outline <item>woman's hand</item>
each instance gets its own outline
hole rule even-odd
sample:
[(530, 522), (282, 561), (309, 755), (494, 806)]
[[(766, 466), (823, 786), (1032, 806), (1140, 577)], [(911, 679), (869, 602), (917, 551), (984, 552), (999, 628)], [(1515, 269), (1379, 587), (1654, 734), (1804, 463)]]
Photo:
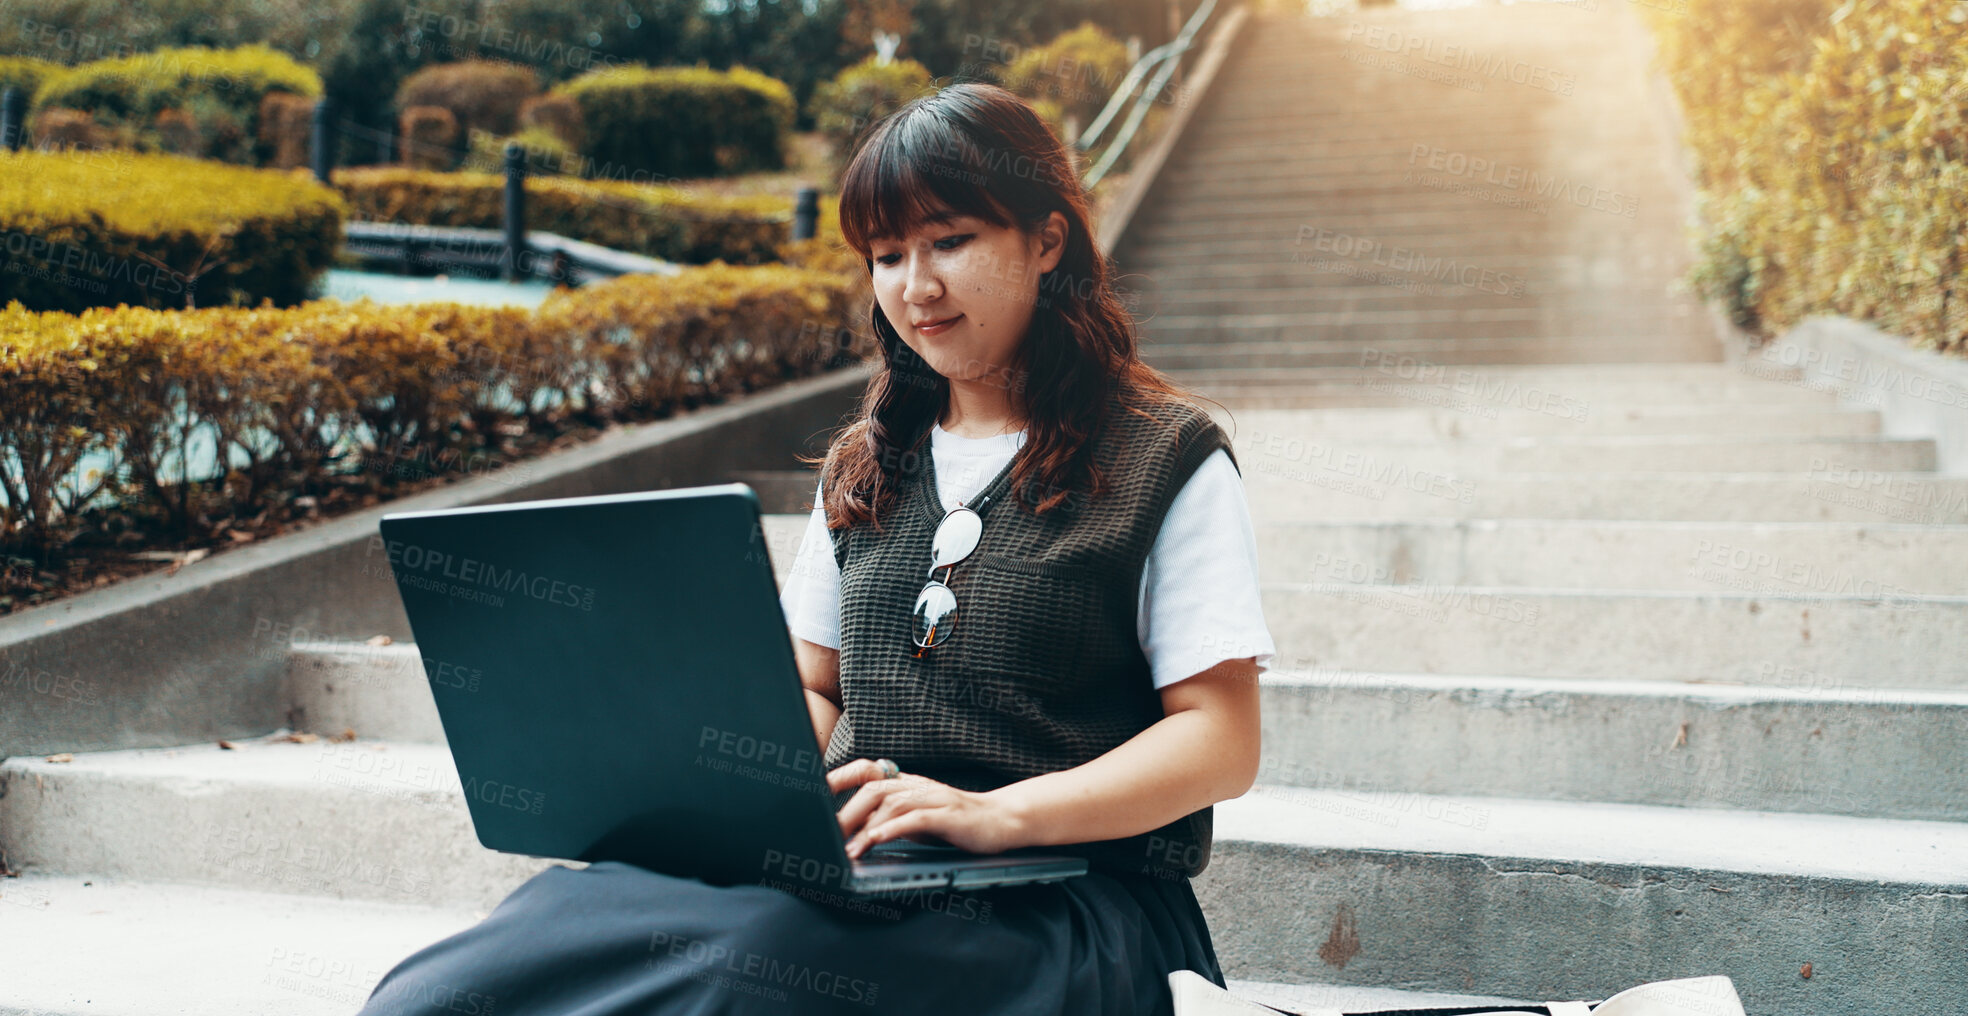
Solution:
[(904, 772), (894, 779), (885, 779), (873, 759), (857, 759), (827, 773), (830, 789), (835, 793), (856, 786), (860, 788), (838, 814), (850, 858), (857, 858), (873, 844), (901, 837), (930, 834), (966, 851), (987, 855), (1025, 845), (1023, 823), (1002, 798), (987, 792), (968, 792), (925, 777)]

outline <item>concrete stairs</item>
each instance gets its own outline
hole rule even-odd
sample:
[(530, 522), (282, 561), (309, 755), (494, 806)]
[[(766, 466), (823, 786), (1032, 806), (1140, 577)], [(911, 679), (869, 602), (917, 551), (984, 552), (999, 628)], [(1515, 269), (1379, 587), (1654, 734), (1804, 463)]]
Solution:
[(1192, 125), (1114, 253), (1144, 309), (1145, 358), (1170, 370), (1358, 366), (1363, 347), (1443, 364), (1563, 363), (1707, 360), (1716, 356), (1705, 310), (1692, 298), (1668, 290), (1690, 257), (1681, 229), (1687, 201), (1670, 141), (1645, 89), (1647, 51), (1638, 21), (1619, 5), (1489, 4), (1454, 10), (1365, 9), (1328, 18), (1254, 18), (1197, 110)]

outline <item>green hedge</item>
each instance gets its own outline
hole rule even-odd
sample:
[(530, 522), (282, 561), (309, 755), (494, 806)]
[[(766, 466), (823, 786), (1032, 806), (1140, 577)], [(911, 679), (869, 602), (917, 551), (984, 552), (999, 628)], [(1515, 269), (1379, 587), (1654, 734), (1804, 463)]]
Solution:
[(347, 208), (340, 197), (303, 171), (258, 170), (173, 155), (124, 152), (21, 151), (0, 152), (0, 228), (9, 239), (0, 280), (0, 301), (18, 301), (31, 310), (74, 310), (122, 303), (155, 308), (183, 308), (194, 298), (197, 305), (254, 305), (267, 299), (283, 307), (304, 301), (316, 276), (333, 262)]
[[(817, 372), (843, 353), (841, 337), (865, 299), (864, 280), (826, 267), (712, 265), (692, 267), (675, 277), (631, 276), (555, 293), (537, 309), (430, 304), (397, 306), (322, 300), (290, 308), (210, 308), (192, 312), (123, 307), (39, 314), (13, 302), (1, 311), (0, 408), (0, 547), (45, 561), (102, 496), (181, 528), (195, 518), (245, 518), (338, 481), (380, 491), (402, 477), (438, 474), (471, 462), (507, 462), (510, 438), (577, 419), (592, 423), (648, 418)], [(229, 467), (223, 476), (177, 481), (191, 441), (215, 439)], [(115, 464), (85, 477), (78, 468), (91, 458)], [(847, 355), (868, 355), (872, 348), (848, 344)]]
[(1690, 279), (1704, 296), (1722, 301), (1736, 324), (1761, 337), (1772, 336), (1812, 314), (1838, 314), (1870, 322), (1928, 348), (1968, 353), (1968, 106), (1961, 87), (1968, 78), (1968, 4), (1944, 0), (1687, 0), (1684, 15), (1649, 10), (1661, 40), (1661, 56), (1686, 112), (1688, 142), (1696, 158), (1706, 235)]
[[(777, 247), (790, 236), (792, 201), (778, 196), (730, 197), (698, 194), (671, 187), (553, 176), (526, 178), (526, 215), (528, 227), (620, 250), (685, 263), (756, 263), (778, 260)], [(503, 221), (503, 174), (473, 172), (442, 173), (401, 168), (338, 168), (331, 177), (357, 219), (439, 226), (499, 228)]]
[(550, 93), (570, 96), (578, 102), (585, 135), (582, 154), (598, 166), (589, 176), (640, 174), (680, 178), (728, 175), (785, 169), (786, 135), (792, 128), (796, 108), (790, 91), (782, 82), (742, 66), (721, 72), (703, 67), (663, 67), (621, 66), (591, 72), (559, 86)]

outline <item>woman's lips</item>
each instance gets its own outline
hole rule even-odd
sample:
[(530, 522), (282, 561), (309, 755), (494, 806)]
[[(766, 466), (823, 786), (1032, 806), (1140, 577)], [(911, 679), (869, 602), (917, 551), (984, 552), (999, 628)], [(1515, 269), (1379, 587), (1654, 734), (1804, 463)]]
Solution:
[(959, 314), (943, 321), (930, 325), (918, 326), (916, 331), (925, 336), (933, 336), (941, 333), (952, 327), (963, 316)]

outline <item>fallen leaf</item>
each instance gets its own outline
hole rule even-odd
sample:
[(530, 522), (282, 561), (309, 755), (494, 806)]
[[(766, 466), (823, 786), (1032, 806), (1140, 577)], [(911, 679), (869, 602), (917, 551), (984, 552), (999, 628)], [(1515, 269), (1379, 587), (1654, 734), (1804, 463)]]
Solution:
[(52, 763), (66, 763), (74, 761), (72, 753), (64, 752), (46, 756), (45, 761)]
[(255, 539), (256, 535), (252, 533), (239, 531), (234, 529), (228, 529), (227, 536), (236, 543), (242, 543), (249, 542)]
[(1803, 978), (1808, 979), (1812, 976), (1812, 964), (1806, 961), (1801, 968), (1801, 974)]
[(355, 740), (357, 736), (353, 729), (345, 727), (341, 734), (337, 735), (330, 735), (330, 740), (337, 742), (347, 742)]
[(384, 634), (379, 634), (372, 637), (365, 641), (367, 645), (376, 646), (387, 646), (393, 644), (393, 639), (390, 635)]
[(298, 743), (311, 743), (319, 739), (319, 735), (311, 733), (292, 732), (274, 740)]
[(237, 747), (227, 740), (221, 739), (217, 741), (217, 745), (222, 749), (229, 750), (233, 750)]

